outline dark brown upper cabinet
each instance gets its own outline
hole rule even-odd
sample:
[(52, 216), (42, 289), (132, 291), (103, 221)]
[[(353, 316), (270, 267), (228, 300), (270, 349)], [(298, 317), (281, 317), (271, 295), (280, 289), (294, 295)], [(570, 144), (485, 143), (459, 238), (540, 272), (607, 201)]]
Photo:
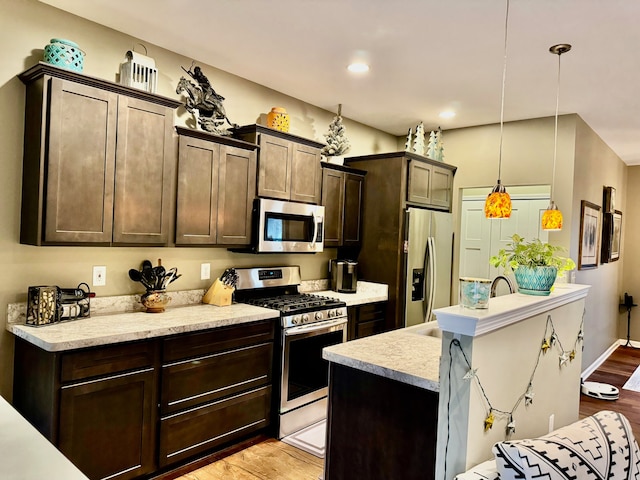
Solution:
[(251, 224), (252, 202), (256, 194), (256, 153), (257, 145), (230, 138), (213, 135), (209, 133), (180, 127), (176, 127), (179, 135), (179, 148), (176, 223), (176, 245), (248, 245), (251, 240)]
[(258, 196), (263, 197), (314, 204), (320, 204), (322, 179), (320, 150), (324, 145), (317, 142), (259, 125), (247, 125), (234, 130), (234, 136), (239, 139), (259, 145), (257, 191)]
[(21, 229), (20, 243), (39, 245), (110, 245), (168, 245), (170, 237), (177, 142), (173, 127), (175, 109), (180, 105), (178, 101), (63, 69), (42, 62), (18, 76), (26, 84), (26, 98)]
[[(369, 172), (368, 178), (374, 171), (377, 184), (379, 184), (381, 194), (385, 192), (394, 198), (381, 197), (379, 202), (402, 202), (403, 206), (417, 206), (437, 210), (451, 211), (452, 206), (453, 180), (457, 167), (427, 158), (423, 156), (404, 151), (346, 158), (345, 163), (349, 166)], [(401, 198), (394, 197), (399, 194)]]
[(350, 247), (359, 246), (361, 242), (362, 208), (363, 191), (366, 172), (333, 164), (323, 163), (322, 204), (325, 208), (324, 245), (330, 247)]

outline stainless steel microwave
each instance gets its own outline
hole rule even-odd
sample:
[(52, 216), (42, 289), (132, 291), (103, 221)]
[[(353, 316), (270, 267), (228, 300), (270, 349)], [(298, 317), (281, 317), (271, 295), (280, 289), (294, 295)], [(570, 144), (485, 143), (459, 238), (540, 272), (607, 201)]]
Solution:
[(323, 251), (324, 221), (324, 206), (259, 198), (255, 200), (253, 213), (254, 217), (254, 250), (259, 253), (293, 252), (298, 253), (314, 253)]

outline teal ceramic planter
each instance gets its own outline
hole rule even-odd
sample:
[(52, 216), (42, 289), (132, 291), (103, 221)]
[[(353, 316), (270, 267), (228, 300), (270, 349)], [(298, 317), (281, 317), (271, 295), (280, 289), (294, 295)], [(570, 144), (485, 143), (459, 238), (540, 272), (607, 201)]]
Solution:
[(514, 272), (518, 288), (519, 293), (542, 296), (548, 296), (557, 276), (557, 268), (552, 266), (532, 267), (519, 266)]

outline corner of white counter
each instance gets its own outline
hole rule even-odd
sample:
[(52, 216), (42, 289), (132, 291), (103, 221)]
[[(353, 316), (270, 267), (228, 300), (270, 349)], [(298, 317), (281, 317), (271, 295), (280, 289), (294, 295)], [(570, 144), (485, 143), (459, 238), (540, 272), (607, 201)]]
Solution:
[(549, 296), (536, 296), (517, 293), (491, 298), (487, 309), (470, 309), (457, 305), (433, 310), (441, 330), (457, 334), (474, 337), (483, 335), (506, 326), (581, 299), (587, 296), (590, 286), (564, 283), (565, 284), (557, 284)]

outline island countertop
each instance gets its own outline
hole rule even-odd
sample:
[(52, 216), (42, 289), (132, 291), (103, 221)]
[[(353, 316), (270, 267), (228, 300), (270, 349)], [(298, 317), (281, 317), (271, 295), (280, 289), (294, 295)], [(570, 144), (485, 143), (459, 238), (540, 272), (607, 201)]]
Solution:
[(244, 304), (234, 304), (222, 307), (212, 305), (198, 304), (187, 306), (169, 308), (163, 313), (132, 312), (117, 314), (100, 315), (38, 327), (19, 324), (7, 324), (7, 329), (15, 335), (49, 352), (61, 351), (144, 339), (221, 327), (275, 318), (279, 318), (280, 314), (275, 310)]
[(328, 347), (323, 350), (323, 358), (334, 363), (353, 368), (436, 392), (439, 392), (439, 368), (442, 344), (441, 338), (430, 334), (438, 335), (438, 330), (436, 322), (427, 323), (375, 335)]
[(7, 402), (4, 398), (0, 397), (0, 448), (3, 454), (0, 464), (0, 478), (5, 480), (42, 479), (53, 480), (87, 480), (87, 477), (83, 474), (60, 452)]

